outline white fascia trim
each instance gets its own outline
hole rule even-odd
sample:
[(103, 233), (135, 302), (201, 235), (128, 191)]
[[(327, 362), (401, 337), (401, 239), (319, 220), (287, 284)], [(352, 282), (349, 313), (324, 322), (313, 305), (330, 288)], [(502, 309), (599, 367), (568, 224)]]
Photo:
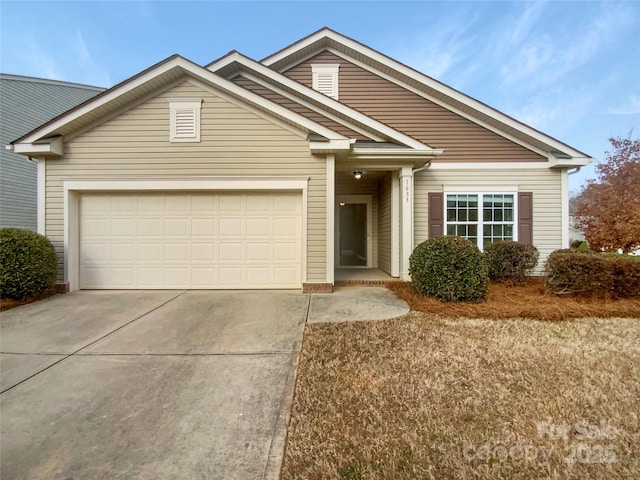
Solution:
[(546, 162), (542, 161), (543, 162), (462, 162), (450, 163), (444, 162), (440, 163), (436, 162), (432, 163), (429, 170), (520, 170), (543, 169), (548, 170), (550, 165)]
[(39, 158), (37, 162), (37, 234), (46, 235), (46, 160), (43, 158)]
[(475, 186), (470, 188), (469, 186), (449, 185), (443, 186), (443, 192), (453, 194), (470, 194), (483, 193), (481, 194), (490, 193), (511, 193), (518, 192), (519, 188), (516, 186), (490, 185), (484, 184), (481, 187)]
[(62, 138), (58, 137), (49, 143), (37, 144), (26, 142), (21, 142), (13, 145), (13, 152), (27, 156), (46, 155), (63, 156), (63, 145)]
[(339, 152), (347, 152), (351, 150), (351, 146), (354, 141), (347, 139), (348, 140), (331, 140), (327, 142), (318, 141), (318, 142), (311, 141), (309, 145), (311, 153), (318, 154), (330, 153)]
[(383, 142), (385, 139), (369, 131), (363, 129), (354, 124), (347, 122), (341, 117), (334, 115), (326, 110), (319, 108), (314, 104), (306, 101), (297, 96), (296, 96), (265, 81), (247, 72), (243, 71), (240, 76), (252, 81), (276, 93), (296, 102), (305, 107), (319, 113), (327, 118), (351, 129), (352, 130), (376, 141)]
[(570, 225), (569, 204), (569, 193), (568, 170), (564, 168), (561, 172), (561, 214), (562, 218), (561, 223), (561, 248), (569, 248), (569, 229)]
[(572, 168), (586, 166), (596, 159), (588, 157), (583, 157), (561, 158), (557, 157), (552, 153), (548, 153), (549, 165), (550, 168)]
[(584, 157), (584, 154), (541, 133), (524, 124), (512, 119), (498, 111), (487, 106), (478, 101), (402, 64), (359, 43), (329, 30), (323, 30), (286, 50), (264, 60), (263, 64), (268, 66), (289, 55), (293, 52), (311, 44), (323, 37), (327, 37), (340, 44), (391, 68), (410, 78), (473, 108), (481, 113), (497, 120), (512, 128), (519, 130), (528, 135), (561, 151), (570, 150), (570, 154), (574, 157)]
[(417, 150), (432, 150), (428, 146), (398, 131), (327, 96), (290, 79), (282, 74), (275, 71), (236, 52), (209, 67), (211, 69), (217, 70), (235, 62), (246, 68), (251, 69), (274, 80), (275, 81), (303, 95), (316, 101), (337, 112), (353, 119), (392, 139)]
[(209, 83), (232, 95), (259, 106), (277, 115), (288, 119), (304, 128), (331, 139), (345, 139), (347, 138), (334, 132), (329, 129), (245, 89), (213, 73), (182, 58), (176, 58), (133, 80), (116, 90), (106, 93), (83, 107), (60, 118), (44, 129), (36, 131), (20, 143), (31, 143), (52, 133), (64, 125), (113, 100), (124, 93), (128, 92), (154, 78), (175, 68), (180, 68), (198, 79)]
[(332, 153), (327, 155), (326, 178), (326, 281), (328, 283), (334, 284), (335, 266), (335, 221), (335, 157)]
[(431, 159), (442, 154), (445, 150), (441, 149), (417, 150), (397, 149), (377, 148), (360, 148), (354, 146), (352, 154), (357, 157), (366, 158), (364, 157), (379, 158), (383, 157), (394, 158), (398, 157), (403, 158), (410, 158), (417, 157)]
[(195, 178), (165, 179), (131, 178), (117, 178), (100, 180), (90, 179), (64, 180), (64, 190), (81, 191), (96, 191), (165, 190), (302, 190), (307, 188), (309, 177), (212, 177), (207, 179)]

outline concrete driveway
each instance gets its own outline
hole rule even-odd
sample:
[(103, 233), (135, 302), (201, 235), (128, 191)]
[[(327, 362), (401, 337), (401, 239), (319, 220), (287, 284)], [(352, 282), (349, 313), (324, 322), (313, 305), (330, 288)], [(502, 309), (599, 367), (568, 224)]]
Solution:
[(1, 479), (243, 479), (277, 479), (294, 385), (295, 368), (311, 297), (293, 292), (223, 292), (199, 291), (117, 292), (102, 291), (60, 295), (1, 314), (1, 472)]

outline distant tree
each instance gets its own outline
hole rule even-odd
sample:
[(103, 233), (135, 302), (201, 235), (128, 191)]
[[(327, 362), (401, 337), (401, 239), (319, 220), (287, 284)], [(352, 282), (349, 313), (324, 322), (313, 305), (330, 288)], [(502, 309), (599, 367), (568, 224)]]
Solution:
[(582, 230), (592, 250), (616, 251), (620, 249), (625, 253), (630, 253), (640, 245), (640, 139), (633, 139), (631, 131), (627, 138), (615, 137), (609, 139), (613, 149), (605, 153), (605, 159), (596, 165), (597, 180), (589, 180), (575, 199), (575, 226)]

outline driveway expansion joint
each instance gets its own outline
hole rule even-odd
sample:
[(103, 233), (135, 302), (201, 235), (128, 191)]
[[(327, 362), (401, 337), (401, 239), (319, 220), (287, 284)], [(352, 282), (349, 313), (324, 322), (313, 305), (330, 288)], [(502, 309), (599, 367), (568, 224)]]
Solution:
[(38, 375), (48, 370), (71, 357), (76, 355), (83, 350), (91, 346), (118, 331), (142, 318), (147, 315), (161, 308), (187, 292), (186, 290), (180, 292), (168, 300), (159, 305), (152, 308), (146, 312), (125, 323), (96, 339), (69, 354), (60, 354), (65, 356), (57, 361), (46, 367), (37, 371), (31, 375), (1, 391), (0, 394), (1, 395), (28, 381)]

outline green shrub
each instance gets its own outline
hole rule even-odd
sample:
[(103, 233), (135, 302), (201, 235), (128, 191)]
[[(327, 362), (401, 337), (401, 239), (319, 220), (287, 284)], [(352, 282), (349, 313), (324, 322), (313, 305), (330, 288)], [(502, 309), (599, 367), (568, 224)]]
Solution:
[(21, 299), (36, 296), (55, 286), (57, 263), (54, 247), (47, 238), (31, 231), (14, 228), (0, 229), (0, 294), (1, 298)]
[(489, 278), (496, 281), (523, 282), (528, 275), (530, 275), (538, 264), (539, 252), (535, 246), (513, 241), (501, 241), (486, 246), (484, 252), (488, 268)]
[(575, 294), (613, 298), (627, 298), (640, 297), (640, 258), (628, 255), (596, 253), (592, 252), (559, 250), (549, 256), (545, 269), (546, 279), (545, 283), (547, 290), (559, 294)]
[(410, 266), (409, 270), (412, 280), (411, 284), (414, 291), (423, 295), (434, 297), (443, 302), (457, 302), (462, 301), (481, 302), (485, 300), (488, 292), (488, 276), (487, 267), (483, 256), (475, 244), (468, 240), (457, 236), (448, 236), (429, 239), (416, 247), (409, 258)]

